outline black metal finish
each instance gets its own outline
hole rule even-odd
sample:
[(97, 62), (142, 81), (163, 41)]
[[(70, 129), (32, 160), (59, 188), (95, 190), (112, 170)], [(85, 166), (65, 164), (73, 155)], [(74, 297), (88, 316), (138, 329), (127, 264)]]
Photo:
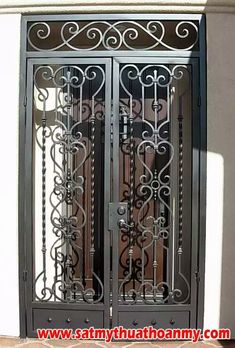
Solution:
[[(37, 327), (106, 327), (120, 325), (132, 327), (153, 326), (184, 328), (202, 326), (203, 302), (203, 281), (198, 282), (199, 269), (203, 279), (205, 195), (197, 193), (205, 186), (205, 159), (206, 129), (203, 72), (205, 67), (204, 54), (204, 29), (202, 16), (168, 15), (148, 15), (56, 16), (35, 17), (24, 17), (22, 24), (22, 63), (23, 67), (21, 97), (24, 102), (21, 111), (20, 148), (27, 156), (20, 158), (20, 264), (21, 336), (34, 336)], [(198, 104), (199, 95), (202, 101)]]
[(42, 327), (51, 328), (70, 328), (74, 329), (84, 327), (82, 328), (87, 328), (91, 326), (99, 328), (104, 326), (103, 317), (102, 312), (95, 311), (89, 312), (89, 310), (80, 311), (74, 310), (49, 309), (33, 309), (33, 332), (38, 328)]
[[(96, 155), (95, 146), (96, 137), (102, 134), (95, 129), (104, 121), (106, 100), (107, 96), (103, 97), (106, 80), (105, 65), (87, 64), (81, 60), (75, 65), (69, 64), (65, 61), (63, 66), (35, 64), (33, 77), (34, 99), (34, 110), (35, 164), (35, 239), (37, 239), (37, 224), (41, 218), (42, 258), (41, 268), (36, 271), (34, 284), (35, 300), (46, 302), (51, 300), (69, 303), (83, 301), (87, 303), (98, 303), (103, 301), (104, 291), (101, 269), (96, 273), (94, 261), (97, 257), (102, 258), (101, 254), (97, 255), (96, 244), (101, 237), (95, 235), (95, 223), (97, 219), (95, 211), (95, 192), (104, 184), (95, 178), (96, 170), (96, 158), (102, 162), (103, 158)], [(49, 285), (48, 281), (47, 250), (50, 244), (50, 256), (54, 270), (53, 279)], [(37, 183), (37, 172), (41, 169), (41, 188), (39, 193), (36, 188)], [(54, 234), (53, 241), (47, 242), (48, 230)], [(51, 106), (55, 117), (46, 108), (49, 103), (55, 103)], [(42, 202), (37, 203), (37, 194), (41, 195)], [(88, 191), (89, 201), (85, 198), (85, 187)], [(89, 261), (89, 277), (87, 274), (86, 265)], [(85, 170), (85, 164), (89, 161), (89, 169)], [(86, 100), (88, 92), (92, 102)], [(89, 260), (85, 260), (86, 256), (85, 252), (89, 253)], [(50, 95), (50, 90), (55, 91), (55, 96)], [(42, 214), (37, 214), (41, 204)], [(89, 233), (90, 241), (84, 240)], [(52, 188), (47, 188), (52, 179)], [(48, 166), (53, 165), (53, 172)], [(36, 270), (38, 261), (35, 257)], [(98, 167), (98, 171), (102, 171), (102, 167)], [(83, 173), (87, 173), (87, 179)], [(94, 281), (96, 285), (96, 291), (94, 287)], [(88, 112), (84, 109), (88, 107)], [(41, 156), (41, 166), (39, 162)]]
[(102, 50), (115, 51), (119, 50), (130, 51), (135, 51), (164, 50), (175, 51), (179, 50), (190, 51), (198, 51), (198, 44), (199, 20), (176, 20), (172, 19), (169, 24), (169, 19), (143, 20), (115, 20), (111, 21), (103, 20), (87, 21), (83, 19), (79, 20), (67, 21), (62, 20), (56, 21), (47, 21), (29, 22), (27, 30), (27, 51), (49, 52), (60, 51), (90, 51), (94, 50), (98, 51)]
[(25, 56), (26, 48), (26, 28), (25, 25), (27, 24), (22, 21), (21, 44), (21, 50), (20, 63), (21, 67), (20, 78), (20, 98), (19, 109), (20, 113), (19, 124), (19, 178), (18, 193), (19, 197), (18, 212), (18, 218), (19, 232), (18, 236), (19, 258), (19, 300), (20, 330), (20, 337), (25, 338), (27, 334), (26, 329), (27, 324), (26, 323), (27, 314), (26, 313), (26, 284), (24, 276), (26, 269), (26, 245), (25, 222), (25, 135), (26, 103), (25, 99), (26, 93), (26, 66), (27, 64)]
[[(55, 309), (64, 304), (76, 304), (77, 311), (91, 310), (102, 318), (102, 325), (109, 326), (109, 286), (104, 287), (104, 269), (109, 269), (109, 250), (104, 248), (104, 240), (109, 243), (110, 233), (107, 229), (106, 217), (96, 209), (111, 201), (103, 192), (111, 192), (106, 187), (104, 176), (100, 174), (106, 153), (97, 151), (95, 145), (100, 139), (103, 127), (109, 122), (104, 116), (109, 114), (110, 90), (110, 60), (103, 58), (98, 61), (93, 59), (63, 59), (63, 66), (58, 59), (44, 60), (30, 60), (28, 67), (28, 94), (26, 130), (32, 135), (27, 138), (26, 146), (29, 156), (26, 180), (27, 186), (32, 188), (28, 192), (26, 214), (32, 217), (26, 221), (31, 226), (28, 230), (27, 258), (34, 260), (29, 267), (29, 272), (27, 304), (27, 324), (30, 335), (35, 335), (35, 324), (40, 322), (34, 317), (42, 312), (34, 310), (37, 303), (53, 303)], [(71, 318), (64, 310), (65, 320), (67, 324)], [(110, 148), (108, 136), (106, 137), (106, 146)], [(87, 324), (84, 318), (83, 325)], [(100, 318), (96, 325), (101, 323)]]
[[(191, 148), (192, 122), (190, 118), (197, 119), (197, 109), (193, 108), (194, 112), (190, 117), (191, 112), (187, 105), (193, 105), (196, 94), (197, 75), (196, 61), (177, 58), (172, 59), (148, 58), (119, 58), (115, 60), (114, 72), (114, 114), (119, 121), (119, 103), (126, 105), (126, 111), (129, 121), (129, 129), (125, 138), (119, 136), (120, 132), (118, 127), (114, 125), (113, 138), (119, 144), (114, 150), (114, 172), (117, 173), (113, 185), (118, 188), (113, 200), (119, 200), (128, 202), (129, 221), (121, 223), (115, 230), (113, 244), (120, 246), (113, 259), (113, 325), (122, 325), (118, 313), (126, 310), (127, 305), (133, 307), (136, 312), (144, 304), (146, 309), (151, 305), (157, 307), (161, 304), (166, 308), (176, 304), (186, 304), (190, 313), (190, 326), (195, 327), (196, 282), (192, 275), (197, 266), (197, 260), (194, 252), (197, 248), (198, 233), (196, 229), (189, 233), (191, 226), (191, 209), (187, 210), (191, 200), (191, 185), (195, 200), (194, 207), (195, 215), (197, 210), (197, 193), (196, 182), (197, 158), (192, 159), (193, 176), (191, 184), (191, 154), (187, 149)], [(183, 113), (187, 112), (187, 118), (184, 122)], [(183, 132), (183, 123), (187, 130)], [(191, 244), (192, 253), (188, 252)], [(188, 162), (182, 160), (186, 157)], [(123, 160), (126, 156), (129, 160)]]
[(200, 159), (199, 188), (199, 231), (198, 254), (198, 270), (200, 275), (200, 282), (198, 285), (197, 317), (197, 325), (199, 328), (203, 328), (204, 310), (204, 290), (205, 276), (204, 278), (205, 270), (205, 249), (206, 227), (206, 177), (207, 155), (207, 115), (206, 111), (207, 107), (206, 100), (206, 42), (205, 38), (206, 36), (206, 23), (204, 15), (201, 20), (200, 41), (200, 57), (199, 61), (200, 91), (200, 127), (199, 131), (200, 135), (199, 148), (198, 146)]
[(157, 328), (161, 328), (165, 329), (170, 328), (189, 328), (189, 312), (186, 311), (182, 312), (177, 312), (171, 311), (170, 313), (163, 311), (164, 312), (158, 311), (153, 312), (136, 312), (132, 313), (126, 312), (120, 312), (118, 318), (124, 327), (134, 328), (138, 328), (150, 326), (156, 326)]

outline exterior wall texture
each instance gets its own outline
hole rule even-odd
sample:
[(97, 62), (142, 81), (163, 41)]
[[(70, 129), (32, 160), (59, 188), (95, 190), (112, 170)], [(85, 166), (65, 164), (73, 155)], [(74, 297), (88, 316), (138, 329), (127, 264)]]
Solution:
[(2, 121), (0, 141), (1, 156), (0, 187), (0, 232), (1, 236), (0, 251), (0, 263), (1, 267), (0, 274), (1, 279), (0, 302), (0, 335), (19, 335), (19, 318), (18, 273), (18, 171), (18, 130), (19, 108), (19, 80), (20, 24), (20, 14), (15, 14), (11, 15), (0, 15), (0, 45), (1, 49), (0, 62), (1, 69), (0, 84), (1, 119)]
[[(202, 12), (207, 8), (207, 97), (208, 141), (207, 182), (207, 218), (205, 298), (205, 312), (204, 316), (206, 328), (228, 327), (233, 330), (233, 335), (235, 339), (235, 307), (232, 302), (235, 289), (235, 280), (234, 273), (235, 255), (234, 251), (235, 237), (234, 229), (235, 223), (234, 205), (235, 189), (235, 152), (234, 141), (235, 119), (235, 73), (233, 67), (235, 52), (234, 30), (235, 26), (235, 8), (232, 1), (218, 2), (194, 1), (185, 1), (185, 6), (180, 8), (180, 1), (172, 1), (173, 6), (177, 7), (177, 12), (194, 12), (189, 10), (189, 6), (198, 6), (197, 12)], [(0, 258), (2, 286), (0, 288), (0, 335), (19, 335), (18, 261), (18, 213), (18, 184), (18, 159), (19, 75), (20, 29), (20, 14), (1, 14), (0, 19), (0, 37), (1, 53), (0, 58), (1, 74), (0, 95), (2, 122), (2, 134), (0, 141), (2, 160), (0, 195), (1, 199), (0, 222), (1, 239), (0, 250)], [(2, 1), (0, 7), (0, 12), (20, 12), (23, 8), (17, 8), (16, 2)], [(150, 6), (152, 2), (143, 1), (143, 11), (153, 12)], [(108, 6), (100, 5), (96, 10), (100, 12), (108, 12)], [(222, 13), (222, 5), (231, 9), (231, 13)], [(160, 1), (163, 11), (166, 11), (167, 1)], [(208, 9), (215, 6), (217, 2), (216, 13), (210, 13)], [(22, 5), (29, 5), (29, 1), (21, 1)], [(44, 10), (52, 11), (53, 5)], [(117, 2), (112, 2), (113, 5), (122, 6)], [(126, 6), (124, 10), (129, 12), (130, 7)], [(63, 5), (58, 10), (63, 13)], [(64, 12), (69, 11), (64, 6)], [(45, 5), (46, 1), (40, 2)], [(93, 2), (87, 1), (88, 5)]]
[[(234, 135), (235, 127), (235, 73), (233, 67), (234, 63), (235, 51), (234, 31), (235, 25), (235, 15), (231, 14), (207, 14), (207, 74), (208, 136), (208, 159), (210, 158), (210, 154), (216, 154), (218, 166), (214, 166), (213, 173), (210, 167), (211, 162), (208, 161), (208, 171), (210, 171), (210, 175), (208, 175), (208, 187), (215, 183), (215, 192), (220, 192), (221, 199), (215, 199), (212, 193), (208, 194), (207, 215), (208, 219), (211, 212), (214, 211), (213, 218), (207, 221), (207, 252), (209, 256), (209, 250), (213, 250), (213, 259), (206, 258), (208, 269), (211, 273), (207, 273), (206, 284), (206, 289), (209, 285), (210, 280), (217, 287), (219, 281), (221, 283), (220, 296), (220, 308), (219, 323), (220, 327), (230, 327), (233, 331), (233, 336), (235, 339), (235, 309), (233, 297), (235, 289), (235, 278), (234, 274), (235, 256), (234, 250), (235, 240), (234, 226), (235, 226), (234, 202), (235, 198), (235, 139)], [(214, 292), (213, 288), (210, 290), (211, 296), (210, 300), (206, 298), (206, 311), (208, 301), (212, 301)], [(213, 321), (213, 312), (209, 311), (205, 315)], [(213, 198), (214, 200), (211, 205), (209, 204)], [(218, 257), (222, 252), (222, 258)], [(221, 270), (221, 281), (220, 279), (220, 268)], [(220, 221), (217, 221), (218, 216)]]
[(111, 12), (116, 13), (124, 12), (147, 13), (175, 12), (182, 13), (201, 13), (205, 12), (228, 13), (235, 12), (235, 0), (153, 0), (105, 0), (60, 0), (62, 1), (54, 0), (1, 0), (0, 7), (0, 13), (7, 13), (66, 13), (70, 12), (77, 13), (107, 13)]

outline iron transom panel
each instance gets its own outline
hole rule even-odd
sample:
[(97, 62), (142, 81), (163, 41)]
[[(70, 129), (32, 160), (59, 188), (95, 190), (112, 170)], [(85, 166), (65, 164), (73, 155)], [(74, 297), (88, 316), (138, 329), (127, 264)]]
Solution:
[(53, 20), (43, 21), (28, 21), (27, 26), (27, 51), (45, 52), (66, 51), (86, 52), (95, 51), (152, 51), (199, 51), (199, 33), (200, 17), (196, 18), (181, 18), (167, 16), (165, 19), (157, 15), (144, 19), (109, 20), (105, 19), (87, 20), (83, 17), (65, 20), (55, 16)]

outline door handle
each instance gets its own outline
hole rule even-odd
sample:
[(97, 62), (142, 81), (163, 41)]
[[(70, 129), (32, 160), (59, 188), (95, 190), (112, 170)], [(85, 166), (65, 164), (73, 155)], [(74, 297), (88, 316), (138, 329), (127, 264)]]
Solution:
[(133, 229), (134, 223), (128, 224), (124, 219), (120, 219), (118, 222), (118, 224), (119, 228), (120, 228), (124, 229), (128, 231), (129, 231), (132, 227)]

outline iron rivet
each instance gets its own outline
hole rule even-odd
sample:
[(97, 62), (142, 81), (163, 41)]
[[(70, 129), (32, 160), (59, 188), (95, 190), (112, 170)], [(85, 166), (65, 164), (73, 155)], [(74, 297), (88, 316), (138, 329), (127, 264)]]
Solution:
[(118, 207), (117, 211), (119, 215), (124, 215), (126, 211), (125, 207), (123, 206), (119, 206), (121, 207)]
[(134, 326), (137, 326), (138, 324), (139, 323), (135, 320), (132, 322)]
[(175, 320), (171, 319), (170, 322), (171, 325), (174, 325), (175, 324)]
[(69, 319), (68, 317), (66, 320), (67, 323), (70, 323), (71, 321), (70, 317)]
[(52, 322), (52, 318), (50, 317), (46, 320), (50, 323)]
[(90, 321), (87, 317), (84, 321), (85, 323), (89, 323)]
[(153, 319), (151, 322), (151, 323), (153, 326), (156, 325), (156, 320)]

